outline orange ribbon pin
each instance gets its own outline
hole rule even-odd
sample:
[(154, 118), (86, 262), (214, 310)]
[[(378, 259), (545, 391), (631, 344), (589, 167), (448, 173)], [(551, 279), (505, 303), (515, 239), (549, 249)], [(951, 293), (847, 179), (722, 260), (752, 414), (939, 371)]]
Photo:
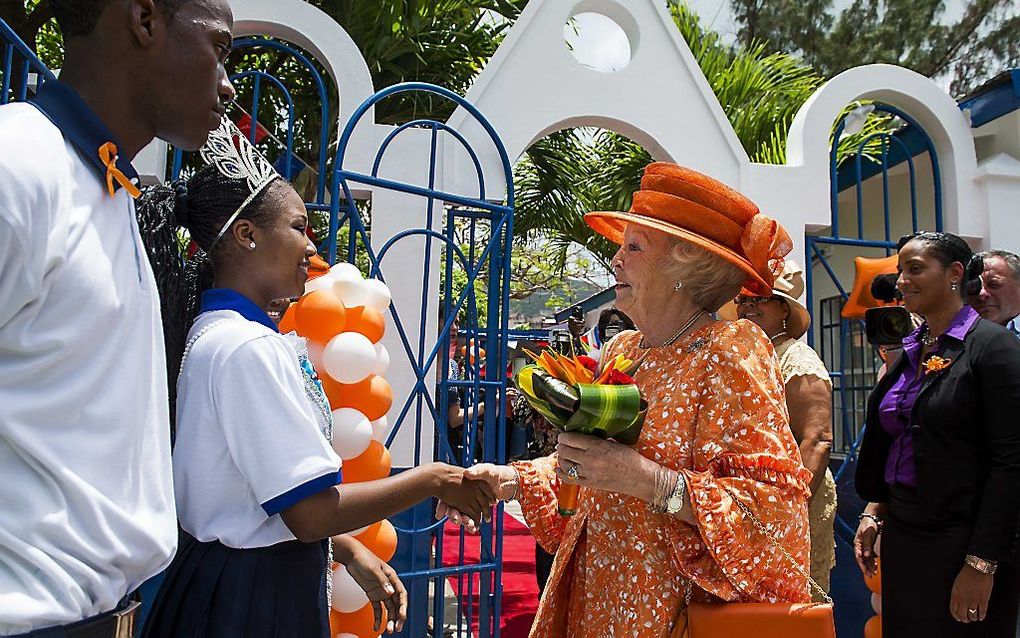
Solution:
[(98, 152), (101, 160), (106, 167), (106, 181), (109, 193), (111, 197), (115, 195), (116, 190), (114, 181), (120, 184), (129, 194), (133, 198), (139, 197), (141, 193), (138, 187), (120, 170), (116, 167), (117, 155), (117, 148), (115, 144), (111, 142), (107, 142), (100, 147)]

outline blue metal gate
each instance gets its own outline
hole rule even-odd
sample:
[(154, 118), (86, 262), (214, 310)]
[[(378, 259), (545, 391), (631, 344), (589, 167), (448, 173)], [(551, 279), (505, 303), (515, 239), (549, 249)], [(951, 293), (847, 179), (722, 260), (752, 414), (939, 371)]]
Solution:
[[(414, 464), (436, 459), (467, 466), (476, 461), (501, 462), (505, 460), (507, 338), (508, 334), (510, 258), (513, 215), (513, 184), (510, 160), (494, 128), (469, 102), (444, 88), (418, 83), (392, 86), (375, 94), (356, 110), (340, 138), (332, 182), (330, 260), (335, 261), (342, 228), (346, 236), (348, 261), (367, 255), (373, 276), (387, 279), (386, 256), (394, 246), (413, 237), (424, 243), (419, 309), (410, 316), (394, 302), (389, 310), (416, 382), (410, 396), (398, 399), (399, 414), (386, 444), (391, 444), (401, 429), (414, 428)], [(432, 636), (442, 636), (446, 624), (459, 636), (472, 634), (475, 623), (479, 637), (498, 636), (501, 604), (502, 506), (498, 506), (492, 523), (485, 524), (477, 538), (456, 530), (457, 558), (444, 557), (445, 520), (434, 522), (430, 502), (399, 520), (398, 570), (408, 587), (411, 599), (407, 635), (424, 637), (431, 616)], [(507, 185), (506, 195), (486, 193), (486, 180), (476, 151), (460, 132), (436, 120), (420, 119), (395, 127), (379, 145), (369, 174), (347, 169), (348, 149), (354, 131), (375, 104), (393, 95), (413, 91), (427, 92), (449, 100), (465, 110), (484, 131), (500, 157), (502, 173), (496, 181)], [(375, 192), (390, 190), (420, 198), (425, 211), (425, 227), (407, 229), (390, 238), (376, 251), (358, 208), (354, 185), (368, 186)], [(412, 128), (429, 130), (428, 184), (421, 186), (380, 177), (381, 161), (395, 139)], [(436, 186), (441, 135), (449, 136), (471, 158), (477, 178), (477, 193), (469, 195), (440, 191)], [(468, 345), (464, 378), (449, 378), (450, 328), (459, 314)], [(459, 392), (468, 418), (459, 437), (451, 439), (446, 428), (449, 391)], [(445, 320), (434, 337), (426, 334), (430, 301), (438, 297)], [(448, 579), (455, 579), (456, 618), (446, 622), (444, 596)], [(442, 290), (434, 290), (430, 283), (430, 262), (440, 261)], [(425, 450), (422, 434), (434, 426), (435, 445)], [(477, 542), (479, 561), (465, 561), (466, 550)], [(458, 271), (466, 281), (459, 292), (453, 286)], [(443, 221), (434, 219), (435, 204), (443, 205)], [(409, 337), (408, 327), (417, 325), (418, 338)], [(483, 362), (480, 346), (484, 340), (488, 353)], [(480, 419), (475, 407), (489, 405)], [(390, 277), (406, 277), (407, 273), (391, 272)], [(429, 609), (429, 590), (434, 598)]]
[(53, 74), (5, 22), (0, 18), (0, 44), (3, 52), (0, 70), (0, 105), (16, 101), (25, 101), (29, 96), (29, 90), (33, 88), (33, 93), (44, 82), (56, 78)]
[[(933, 142), (917, 121), (895, 106), (877, 103), (859, 106), (839, 119), (835, 128), (830, 154), (831, 224), (828, 235), (807, 235), (805, 267), (808, 307), (814, 321), (807, 337), (830, 371), (833, 384), (833, 464), (838, 493), (838, 509), (835, 524), (838, 562), (832, 576), (832, 594), (837, 603), (837, 628), (840, 635), (859, 637), (866, 619), (871, 615), (868, 593), (853, 558), (852, 547), (858, 516), (864, 504), (855, 493), (853, 482), (856, 454), (862, 439), (866, 402), (882, 363), (875, 349), (866, 342), (862, 320), (841, 318), (841, 311), (852, 285), (845, 285), (848, 264), (858, 255), (874, 257), (893, 254), (898, 236), (925, 228), (942, 230), (942, 195), (938, 158)], [(860, 134), (846, 157), (841, 156), (840, 145), (849, 118), (855, 118), (859, 127), (866, 118), (881, 118), (886, 124), (873, 132)], [(930, 162), (931, 200), (930, 211), (919, 203), (925, 192), (918, 187), (920, 165), (914, 159), (926, 153)], [(893, 211), (899, 193), (891, 186), (895, 175), (905, 169), (909, 199), (901, 211), (909, 209), (909, 220)], [(865, 191), (873, 178), (880, 187), (881, 209), (866, 209)], [(857, 202), (849, 219), (841, 213), (840, 193), (847, 193)], [(822, 288), (829, 288), (829, 294), (819, 294)]]

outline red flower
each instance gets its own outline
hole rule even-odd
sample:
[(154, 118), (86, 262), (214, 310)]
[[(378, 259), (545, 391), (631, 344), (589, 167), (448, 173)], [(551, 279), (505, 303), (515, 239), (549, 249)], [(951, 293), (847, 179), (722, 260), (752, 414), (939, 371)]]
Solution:
[(608, 385), (628, 385), (635, 384), (635, 380), (630, 376), (614, 368), (610, 373), (606, 383)]
[(580, 363), (587, 369), (594, 374), (597, 372), (598, 362), (594, 359), (590, 357), (583, 355), (576, 356), (576, 360)]

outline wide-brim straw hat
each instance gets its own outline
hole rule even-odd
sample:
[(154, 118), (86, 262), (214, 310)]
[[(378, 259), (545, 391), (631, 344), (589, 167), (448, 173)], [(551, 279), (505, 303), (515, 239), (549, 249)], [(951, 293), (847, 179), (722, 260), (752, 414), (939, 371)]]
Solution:
[(622, 243), (623, 231), (629, 223), (660, 231), (690, 242), (722, 258), (741, 269), (747, 275), (743, 287), (761, 295), (771, 294), (773, 284), (783, 267), (783, 258), (792, 248), (792, 242), (787, 232), (774, 220), (760, 213), (757, 206), (743, 195), (719, 181), (691, 169), (667, 162), (654, 162), (645, 167), (640, 190), (634, 193), (630, 211), (598, 211), (585, 214), (585, 221), (595, 231), (617, 244)]
[[(791, 311), (787, 319), (787, 336), (794, 339), (798, 339), (806, 333), (811, 323), (811, 318), (808, 310), (799, 299), (803, 294), (805, 286), (802, 268), (796, 262), (786, 259), (783, 271), (774, 283), (770, 296), (782, 298), (788, 305)], [(718, 314), (721, 319), (737, 319), (736, 307), (733, 302), (729, 302), (719, 310)], [(740, 293), (750, 296), (757, 296), (756, 292), (745, 289)]]

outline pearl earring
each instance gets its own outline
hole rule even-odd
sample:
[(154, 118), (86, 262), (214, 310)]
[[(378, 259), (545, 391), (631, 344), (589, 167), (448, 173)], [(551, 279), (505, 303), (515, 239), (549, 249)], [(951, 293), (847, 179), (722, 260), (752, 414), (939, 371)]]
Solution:
[(674, 287), (674, 291), (680, 291), (683, 286), (684, 285), (682, 281), (678, 281), (675, 285)]
[(782, 324), (782, 328), (784, 332), (786, 332), (788, 328), (787, 319), (784, 318)]
[(952, 282), (951, 285), (951, 290), (956, 291), (958, 286), (957, 282)]
[(254, 251), (256, 248), (256, 243), (253, 241), (251, 241), (249, 245), (250, 250)]

